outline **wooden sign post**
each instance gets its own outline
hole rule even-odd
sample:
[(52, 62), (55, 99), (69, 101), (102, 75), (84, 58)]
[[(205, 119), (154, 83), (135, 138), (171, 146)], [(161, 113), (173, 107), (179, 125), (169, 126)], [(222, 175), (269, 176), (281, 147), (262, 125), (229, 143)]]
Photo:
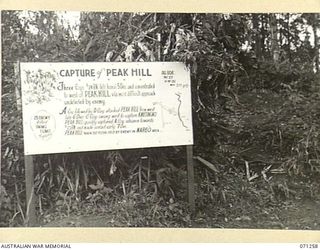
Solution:
[(24, 156), (25, 168), (25, 172), (26, 192), (26, 226), (36, 226), (37, 222), (36, 218), (35, 205), (34, 183), (34, 167), (33, 156), (27, 155)]
[[(34, 187), (34, 167), (33, 156), (29, 155), (24, 155), (25, 176), (26, 198), (25, 226), (35, 226), (36, 224), (35, 202)], [(14, 83), (16, 84), (15, 89), (16, 99), (17, 111), (21, 111), (22, 107), (22, 103), (20, 91), (19, 92), (18, 86), (21, 86), (21, 77), (20, 62), (18, 61), (14, 66), (14, 70), (16, 82)]]
[(188, 145), (186, 146), (187, 156), (187, 166), (188, 184), (188, 189), (187, 187), (188, 193), (188, 200), (190, 207), (190, 209), (192, 213), (195, 212), (195, 198), (194, 179), (194, 173), (193, 154), (193, 147), (192, 145)]

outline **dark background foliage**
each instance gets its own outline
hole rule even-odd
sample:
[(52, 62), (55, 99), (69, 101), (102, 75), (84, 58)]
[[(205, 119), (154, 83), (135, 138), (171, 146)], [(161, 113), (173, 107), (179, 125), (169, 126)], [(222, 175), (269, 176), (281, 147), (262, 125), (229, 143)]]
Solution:
[[(24, 214), (26, 203), (25, 198), (21, 98), (16, 66), (18, 62), (149, 61), (182, 61), (191, 68), (195, 149), (195, 155), (221, 167), (221, 177), (213, 176), (201, 168), (198, 176), (199, 190), (204, 192), (198, 201), (198, 207), (204, 206), (206, 199), (225, 201), (226, 197), (223, 188), (225, 177), (232, 168), (234, 178), (239, 171), (246, 172), (243, 168), (244, 162), (256, 162), (259, 157), (261, 162), (271, 163), (270, 159), (261, 160), (261, 154), (250, 151), (247, 156), (240, 153), (249, 148), (264, 148), (269, 155), (281, 161), (280, 165), (288, 176), (293, 171), (297, 174), (313, 171), (319, 164), (318, 125), (314, 124), (314, 119), (319, 119), (317, 100), (313, 95), (319, 84), (319, 14), (292, 14), (288, 13), (276, 14), (262, 13), (258, 14), (219, 14), (131, 13), (115, 13), (81, 12), (78, 26), (66, 25), (66, 20), (56, 12), (42, 11), (25, 12), (13, 11), (2, 11), (2, 82), (1, 207), (0, 222), (2, 226), (22, 225), (26, 219)], [(183, 208), (185, 175), (184, 147), (159, 148), (48, 155), (36, 156), (35, 161), (36, 172), (35, 185), (39, 215), (44, 215), (53, 208), (70, 212), (79, 210), (81, 201), (86, 201), (96, 206), (104, 200), (114, 201), (121, 196), (134, 195), (133, 201), (141, 205), (149, 201), (154, 209), (156, 203), (169, 201), (169, 210), (153, 211), (151, 219), (157, 214), (172, 219), (184, 214)], [(251, 106), (260, 106), (263, 113), (253, 117), (244, 117), (242, 126), (234, 126), (233, 120), (245, 103)], [(274, 97), (269, 103), (277, 102), (279, 95), (286, 100), (281, 110), (273, 111), (271, 104), (250, 101), (253, 93)], [(310, 113), (301, 115), (298, 108), (301, 103)], [(280, 186), (274, 185), (270, 188), (286, 190), (284, 185)], [(167, 220), (158, 224), (173, 226)], [(257, 168), (264, 168), (264, 164), (256, 164)], [(189, 218), (180, 223), (188, 225)], [(261, 132), (259, 125), (266, 129)], [(182, 201), (177, 206), (175, 200)], [(136, 225), (144, 225), (139, 220)], [(137, 198), (136, 193), (144, 194)], [(141, 203), (142, 197), (148, 200)]]

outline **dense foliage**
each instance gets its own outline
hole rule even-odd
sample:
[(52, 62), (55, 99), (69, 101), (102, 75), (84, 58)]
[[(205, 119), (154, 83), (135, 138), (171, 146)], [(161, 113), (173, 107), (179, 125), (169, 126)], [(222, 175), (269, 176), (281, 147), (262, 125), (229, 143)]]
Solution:
[[(226, 173), (239, 161), (243, 164), (250, 161), (225, 145), (237, 140), (244, 142), (243, 149), (268, 141), (266, 148), (270, 152), (280, 152), (281, 165), (285, 171), (301, 173), (303, 167), (313, 171), (319, 164), (318, 127), (308, 125), (297, 113), (296, 122), (288, 114), (288, 110), (294, 109), (293, 103), (305, 103), (312, 110), (317, 110), (312, 95), (319, 81), (319, 30), (320, 22), (318, 14), (187, 14), (141, 13), (81, 13), (79, 23), (73, 27), (60, 13), (43, 11), (30, 12), (2, 11), (2, 91), (1, 198), (1, 209), (0, 220), (1, 226), (22, 225), (25, 219), (24, 168), (21, 102), (17, 62), (139, 61), (182, 61), (191, 68), (195, 146), (195, 154), (211, 160), (216, 164), (223, 166)], [(49, 208), (62, 207), (69, 212), (78, 208), (80, 200), (97, 205), (103, 198), (112, 201), (116, 195), (132, 196), (136, 192), (144, 193), (148, 202), (157, 203), (156, 196), (171, 208), (167, 212), (159, 209), (158, 213), (169, 214), (172, 218), (174, 213), (183, 214), (182, 208), (173, 204), (176, 199), (183, 199), (179, 193), (181, 186), (177, 184), (177, 177), (183, 184), (184, 154), (182, 147), (160, 149), (145, 149), (36, 156), (35, 164), (36, 169), (35, 184), (39, 214), (44, 214)], [(236, 108), (241, 106), (238, 96), (253, 91), (267, 91), (289, 97), (288, 109), (280, 110), (276, 117), (267, 115), (254, 121), (258, 127), (239, 127), (234, 130), (230, 128)], [(225, 200), (224, 192), (212, 185), (208, 175), (200, 172), (200, 186), (217, 199)], [(260, 134), (258, 122), (270, 124), (264, 134)], [(315, 111), (304, 117), (311, 121), (318, 115)], [(282, 128), (283, 124), (289, 124), (286, 128)], [(256, 155), (252, 152), (251, 159)], [(298, 129), (293, 124), (299, 124)]]

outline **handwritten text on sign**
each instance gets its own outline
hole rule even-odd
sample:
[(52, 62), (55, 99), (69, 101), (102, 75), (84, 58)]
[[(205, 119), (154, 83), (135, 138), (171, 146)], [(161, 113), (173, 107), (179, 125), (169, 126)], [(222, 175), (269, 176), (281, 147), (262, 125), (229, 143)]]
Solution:
[(23, 106), (24, 139), (26, 155), (50, 153), (87, 151), (180, 145), (189, 145), (193, 143), (191, 104), (190, 73), (184, 64), (176, 62), (149, 62), (147, 63), (21, 63), (21, 75)]

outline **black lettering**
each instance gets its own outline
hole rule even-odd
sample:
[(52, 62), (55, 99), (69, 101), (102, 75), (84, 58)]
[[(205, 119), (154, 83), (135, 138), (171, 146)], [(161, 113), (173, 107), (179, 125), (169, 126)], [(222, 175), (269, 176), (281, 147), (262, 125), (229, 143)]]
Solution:
[(61, 111), (63, 112), (59, 113), (60, 115), (65, 114), (66, 114), (67, 107), (66, 107)]
[(63, 82), (59, 82), (59, 86), (56, 88), (60, 91), (63, 90), (64, 85)]

